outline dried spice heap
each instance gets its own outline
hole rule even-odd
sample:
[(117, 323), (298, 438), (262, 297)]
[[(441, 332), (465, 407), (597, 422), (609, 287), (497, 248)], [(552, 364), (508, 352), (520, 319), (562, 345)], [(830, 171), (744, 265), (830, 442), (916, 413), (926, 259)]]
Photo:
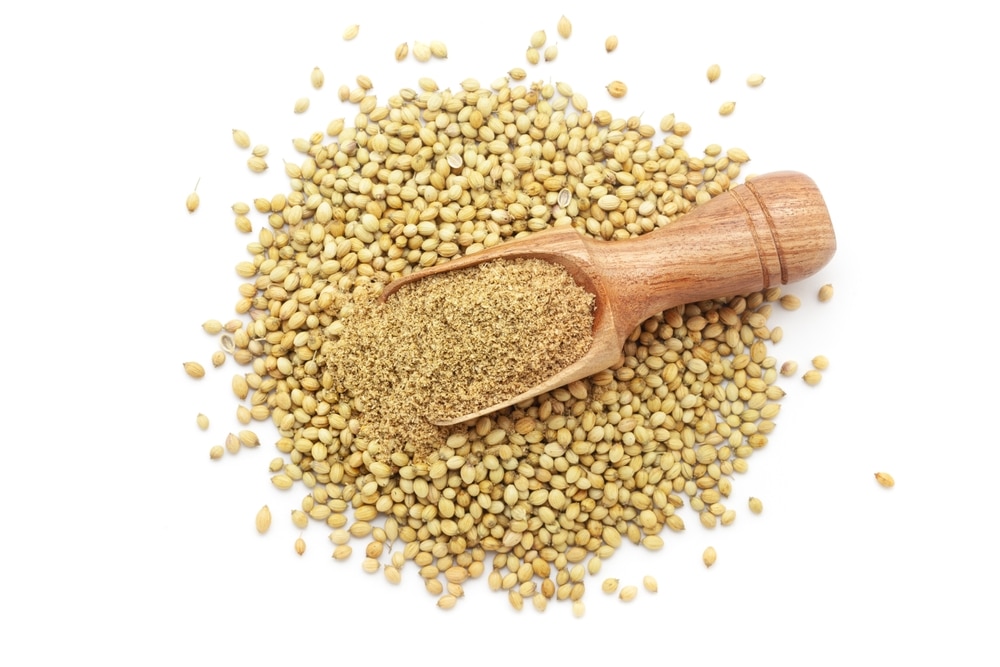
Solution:
[[(284, 163), (290, 190), (253, 201), (267, 221), (236, 270), (246, 279), (236, 309), (251, 321), (224, 326), (226, 353), (248, 368), (233, 381), (241, 421), (272, 420), (281, 456), (270, 463), (276, 488), (306, 491), (292, 520), (302, 529), (308, 518), (326, 525), (337, 561), (351, 557), (351, 540), (367, 540), (362, 568), (397, 584), (409, 569), (418, 572), (442, 609), (457, 605), (465, 579), (482, 575), (519, 610), (528, 596), (537, 610), (551, 600), (573, 600), (573, 614), (581, 615), (585, 582), (624, 541), (659, 550), (664, 530), (684, 530), (680, 509), (687, 505), (705, 528), (731, 524), (737, 515), (728, 505), (732, 474), (746, 472), (751, 455), (766, 444), (779, 409), (776, 361), (768, 351), (770, 304), (781, 297), (779, 289), (677, 307), (644, 321), (626, 341), (619, 366), (446, 432), (435, 446), (411, 447), (397, 431), (398, 444), (387, 448), (363, 424), (396, 386), (366, 343), (358, 343), (352, 374), (374, 373), (371, 386), (346, 386), (351, 318), (380, 287), (409, 273), (555, 226), (568, 226), (611, 243), (659, 229), (727, 190), (749, 158), (743, 150), (709, 145), (700, 156), (688, 153), (683, 140), (691, 127), (666, 115), (657, 130), (637, 117), (615, 118), (608, 110), (591, 110), (585, 97), (563, 82), (522, 85), (520, 68), (486, 86), (467, 78), (456, 91), (440, 90), (430, 78), (379, 102), (367, 77), (354, 90), (342, 85), (340, 99), (359, 105), (353, 123), (337, 118), (322, 132), (292, 141), (302, 158)], [(249, 232), (249, 205), (236, 204), (236, 228)], [(267, 167), (262, 155), (254, 155), (247, 165), (257, 172)], [(468, 362), (466, 350), (456, 350), (456, 368)], [(238, 146), (250, 147), (249, 137), (234, 133)], [(631, 600), (639, 589), (630, 585), (620, 595)], [(420, 412), (424, 406), (403, 405), (404, 411)]]
[(377, 461), (389, 462), (392, 453), (401, 452), (417, 461), (426, 461), (445, 441), (449, 430), (433, 426), (432, 421), (462, 416), (523, 392), (580, 358), (589, 349), (593, 320), (593, 296), (577, 285), (562, 266), (541, 260), (496, 260), (465, 269), (431, 276), (402, 287), (384, 303), (370, 302), (352, 315), (326, 363), (344, 392), (354, 396), (363, 426), (360, 434), (373, 443), (369, 451)]

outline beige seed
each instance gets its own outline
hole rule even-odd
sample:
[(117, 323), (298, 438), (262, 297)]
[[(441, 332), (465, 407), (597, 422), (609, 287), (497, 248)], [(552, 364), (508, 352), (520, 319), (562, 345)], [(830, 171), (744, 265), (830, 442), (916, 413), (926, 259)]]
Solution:
[(557, 45), (553, 44), (545, 48), (544, 55), (544, 59), (547, 63), (556, 59), (558, 54), (558, 50)]
[(785, 310), (794, 311), (798, 309), (801, 305), (801, 301), (799, 297), (789, 294), (780, 297), (780, 304)]
[(814, 368), (821, 371), (828, 369), (829, 365), (829, 359), (823, 355), (818, 355), (813, 358), (811, 362)]
[(643, 587), (649, 592), (654, 593), (658, 592), (658, 585), (657, 581), (654, 576), (649, 575), (643, 576)]
[(193, 213), (198, 207), (200, 203), (200, 198), (196, 191), (200, 178), (195, 187), (195, 191), (192, 191), (188, 196), (186, 200), (186, 207), (189, 213)]
[(234, 394), (241, 400), (245, 399), (249, 393), (249, 385), (244, 375), (240, 374), (235, 374), (232, 379), (231, 386)]
[(440, 59), (447, 59), (448, 55), (447, 47), (442, 41), (432, 40), (429, 45), (429, 48), (433, 57)]
[(352, 40), (358, 36), (360, 27), (358, 24), (353, 24), (348, 26), (345, 30), (343, 34), (343, 38), (346, 42)]
[(404, 42), (396, 47), (395, 51), (394, 56), (397, 62), (405, 60), (409, 53), (409, 48), (408, 43)]
[(373, 88), (373, 83), (369, 76), (363, 75), (358, 75), (356, 78), (356, 82), (359, 88), (363, 90), (368, 91)]
[(528, 47), (526, 51), (526, 59), (530, 64), (534, 65), (539, 63), (540, 59), (540, 54), (537, 48), (533, 47)]
[(222, 324), (219, 320), (211, 319), (205, 321), (202, 325), (203, 330), (207, 333), (212, 335), (217, 334), (221, 332), (223, 328)]
[(204, 377), (205, 373), (204, 367), (199, 362), (188, 361), (190, 362), (184, 362), (183, 366), (186, 373), (191, 377), (197, 379)]
[(748, 154), (742, 148), (731, 148), (727, 150), (727, 156), (731, 162), (741, 164), (749, 161), (750, 159)]
[(294, 105), (293, 109), (294, 113), (299, 114), (303, 113), (308, 110), (310, 103), (310, 99), (306, 97), (302, 97), (297, 99)]
[(585, 606), (582, 600), (576, 600), (572, 602), (572, 613), (575, 618), (582, 618), (585, 613)]
[(748, 86), (753, 87), (758, 87), (764, 82), (765, 78), (764, 76), (758, 73), (755, 73), (748, 76), (747, 81), (746, 80)]
[(261, 173), (269, 167), (266, 162), (262, 157), (254, 156), (247, 160), (247, 165), (250, 170), (255, 173)]
[(240, 430), (237, 437), (240, 442), (244, 447), (251, 448), (259, 446), (259, 438), (255, 432), (248, 430)]
[(437, 606), (442, 609), (447, 610), (454, 608), (456, 604), (458, 599), (456, 596), (449, 594), (445, 594), (440, 597), (437, 602)]
[(644, 547), (651, 551), (659, 551), (664, 545), (664, 540), (658, 535), (646, 535), (641, 541)]
[(242, 130), (232, 129), (232, 135), (233, 139), (237, 146), (241, 148), (249, 148), (251, 143), (248, 133)]
[(295, 527), (301, 530), (307, 527), (309, 519), (308, 515), (302, 510), (292, 510), (291, 515), (292, 522)]
[(425, 62), (429, 61), (432, 55), (430, 47), (428, 44), (417, 41), (415, 41), (413, 47), (413, 54), (415, 59), (419, 62)]
[(219, 459), (223, 457), (225, 451), (223, 446), (219, 445), (211, 446), (209, 454), (211, 460), (215, 460)]
[(730, 115), (734, 111), (736, 103), (733, 101), (726, 101), (720, 106), (719, 111), (720, 116), (726, 116)]
[(720, 77), (721, 73), (721, 67), (717, 64), (711, 64), (707, 70), (706, 74), (707, 78), (710, 83), (716, 81)]
[(202, 430), (207, 430), (209, 426), (209, 419), (205, 414), (199, 413), (196, 420), (198, 427)]
[(241, 444), (238, 438), (235, 434), (231, 433), (227, 435), (225, 442), (225, 447), (227, 451), (231, 454), (236, 454), (239, 452)]
[(704, 550), (703, 555), (703, 561), (706, 567), (706, 568), (710, 568), (716, 562), (717, 556), (716, 550), (711, 545)]
[(432, 78), (428, 77), (422, 77), (418, 80), (418, 84), (422, 90), (429, 92), (433, 92), (438, 90), (438, 86), (436, 82)]
[(822, 378), (822, 373), (818, 370), (808, 370), (802, 377), (806, 384), (813, 386), (819, 384)]
[(365, 573), (369, 574), (373, 574), (377, 572), (381, 569), (381, 565), (377, 559), (369, 557), (366, 557), (362, 562), (362, 569)]
[(630, 585), (622, 588), (619, 594), (619, 599), (624, 602), (630, 602), (636, 598), (638, 593), (638, 586)]
[(562, 15), (557, 24), (557, 32), (563, 39), (567, 39), (570, 37), (572, 30), (572, 25), (569, 19), (564, 15)]
[(343, 561), (348, 559), (351, 555), (353, 551), (351, 545), (345, 544), (336, 546), (331, 556), (336, 560)]
[(606, 38), (604, 46), (607, 53), (613, 52), (617, 47), (619, 43), (617, 36), (611, 35)]
[(780, 375), (788, 377), (795, 375), (798, 369), (798, 365), (796, 361), (790, 360), (783, 363), (780, 370)]
[(763, 509), (762, 501), (758, 498), (754, 497), (750, 497), (748, 503), (750, 511), (755, 514), (760, 514)]
[(306, 544), (303, 538), (300, 537), (295, 540), (294, 546), (295, 550), (298, 555), (303, 555), (306, 549)]
[(627, 92), (627, 88), (626, 84), (618, 80), (614, 80), (605, 87), (612, 98), (621, 98), (625, 96)]
[(874, 475), (877, 482), (882, 486), (886, 488), (890, 488), (894, 486), (894, 479), (889, 473), (883, 472), (878, 472), (874, 474)]
[(272, 476), (271, 480), (273, 485), (277, 488), (283, 490), (287, 490), (291, 488), (293, 484), (293, 480), (286, 474), (283, 473)]
[(401, 581), (401, 574), (398, 568), (392, 565), (389, 565), (385, 567), (383, 572), (386, 579), (390, 584), (395, 585), (399, 584)]
[(833, 294), (833, 288), (832, 284), (824, 284), (820, 289), (818, 293), (818, 298), (820, 302), (827, 302), (832, 298)]
[(531, 47), (536, 48), (541, 48), (545, 44), (546, 40), (546, 34), (544, 30), (537, 30), (532, 34), (529, 42)]
[(317, 65), (312, 71), (310, 76), (310, 80), (312, 85), (315, 89), (319, 89), (323, 86), (324, 80), (324, 75), (321, 69)]
[(256, 529), (258, 533), (263, 534), (267, 532), (271, 523), (271, 514), (267, 505), (264, 505), (258, 512), (256, 516)]
[(602, 591), (607, 594), (614, 593), (618, 588), (619, 583), (619, 579), (615, 578), (606, 578), (602, 583)]

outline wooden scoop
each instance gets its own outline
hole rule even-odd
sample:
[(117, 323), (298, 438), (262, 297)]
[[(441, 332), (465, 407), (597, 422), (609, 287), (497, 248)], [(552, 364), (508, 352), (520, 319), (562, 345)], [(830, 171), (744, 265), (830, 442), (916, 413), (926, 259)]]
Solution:
[(711, 200), (665, 228), (629, 240), (605, 241), (585, 237), (573, 228), (560, 228), (540, 233), (414, 273), (387, 285), (381, 297), (382, 301), (405, 284), (438, 273), (455, 270), (501, 258), (538, 258), (563, 265), (580, 285), (595, 295), (593, 338), (588, 352), (580, 359), (530, 389), (472, 413), (434, 422), (440, 425), (464, 422), (525, 400), (614, 366), (619, 360), (623, 344), (635, 327), (651, 316), (681, 304), (747, 293), (804, 279), (824, 267), (836, 251), (836, 241), (824, 200), (814, 182), (802, 173), (778, 172), (757, 177)]

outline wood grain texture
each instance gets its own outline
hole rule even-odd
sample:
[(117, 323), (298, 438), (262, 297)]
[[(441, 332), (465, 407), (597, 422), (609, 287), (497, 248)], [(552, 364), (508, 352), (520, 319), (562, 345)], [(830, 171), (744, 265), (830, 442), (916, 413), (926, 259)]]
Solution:
[(609, 242), (586, 237), (573, 228), (553, 229), (414, 273), (387, 286), (381, 298), (387, 298), (404, 284), (439, 272), (450, 271), (500, 258), (538, 258), (562, 264), (578, 283), (596, 296), (593, 342), (587, 355), (529, 391), (441, 424), (466, 421), (527, 399), (615, 365), (627, 336), (645, 319), (680, 304), (747, 293), (804, 279), (825, 267), (836, 251), (836, 242), (830, 218), (820, 191), (809, 177), (797, 172), (775, 172), (752, 179), (711, 200), (667, 227), (633, 239)]

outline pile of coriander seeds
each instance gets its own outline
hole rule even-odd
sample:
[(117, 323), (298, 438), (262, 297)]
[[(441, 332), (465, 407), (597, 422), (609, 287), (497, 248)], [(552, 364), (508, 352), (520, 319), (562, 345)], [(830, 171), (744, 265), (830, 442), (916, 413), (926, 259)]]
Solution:
[[(301, 497), (292, 521), (329, 537), (333, 559), (346, 560), (363, 547), (362, 569), (396, 583), (408, 576), (420, 576), (442, 609), (460, 605), (463, 581), (482, 576), (519, 610), (527, 598), (540, 610), (550, 601), (572, 601), (579, 616), (587, 581), (625, 541), (654, 551), (665, 546), (664, 533), (685, 530), (684, 514), (709, 529), (737, 519), (730, 499), (734, 474), (746, 472), (752, 452), (766, 445), (782, 398), (775, 358), (769, 354), (768, 316), (781, 295), (779, 289), (676, 307), (647, 320), (629, 336), (617, 366), (510, 408), (452, 428), (430, 454), (395, 450), (386, 457), (366, 426), (364, 410), (328, 366), (329, 352), (348, 326), (357, 294), (368, 298), (402, 275), (554, 227), (570, 227), (610, 243), (657, 230), (729, 189), (750, 157), (741, 149), (711, 145), (695, 156), (684, 148), (690, 126), (666, 115), (657, 127), (590, 108), (585, 97), (566, 83), (529, 82), (519, 68), (485, 86), (471, 77), (451, 91), (426, 78), (380, 102), (366, 76), (340, 96), (359, 107), (353, 121), (335, 118), (324, 131), (291, 142), (300, 157), (285, 161), (289, 190), (233, 205), (238, 229), (250, 232), (252, 208), (266, 218), (236, 269), (244, 279), (235, 311), (244, 316), (217, 330), (227, 353), (242, 367), (232, 382), (241, 422), (270, 421), (277, 430), (278, 457), (270, 462), (273, 485)], [(254, 172), (266, 167), (267, 148), (257, 147), (247, 163)], [(250, 149), (249, 135), (233, 133), (239, 146)]]

